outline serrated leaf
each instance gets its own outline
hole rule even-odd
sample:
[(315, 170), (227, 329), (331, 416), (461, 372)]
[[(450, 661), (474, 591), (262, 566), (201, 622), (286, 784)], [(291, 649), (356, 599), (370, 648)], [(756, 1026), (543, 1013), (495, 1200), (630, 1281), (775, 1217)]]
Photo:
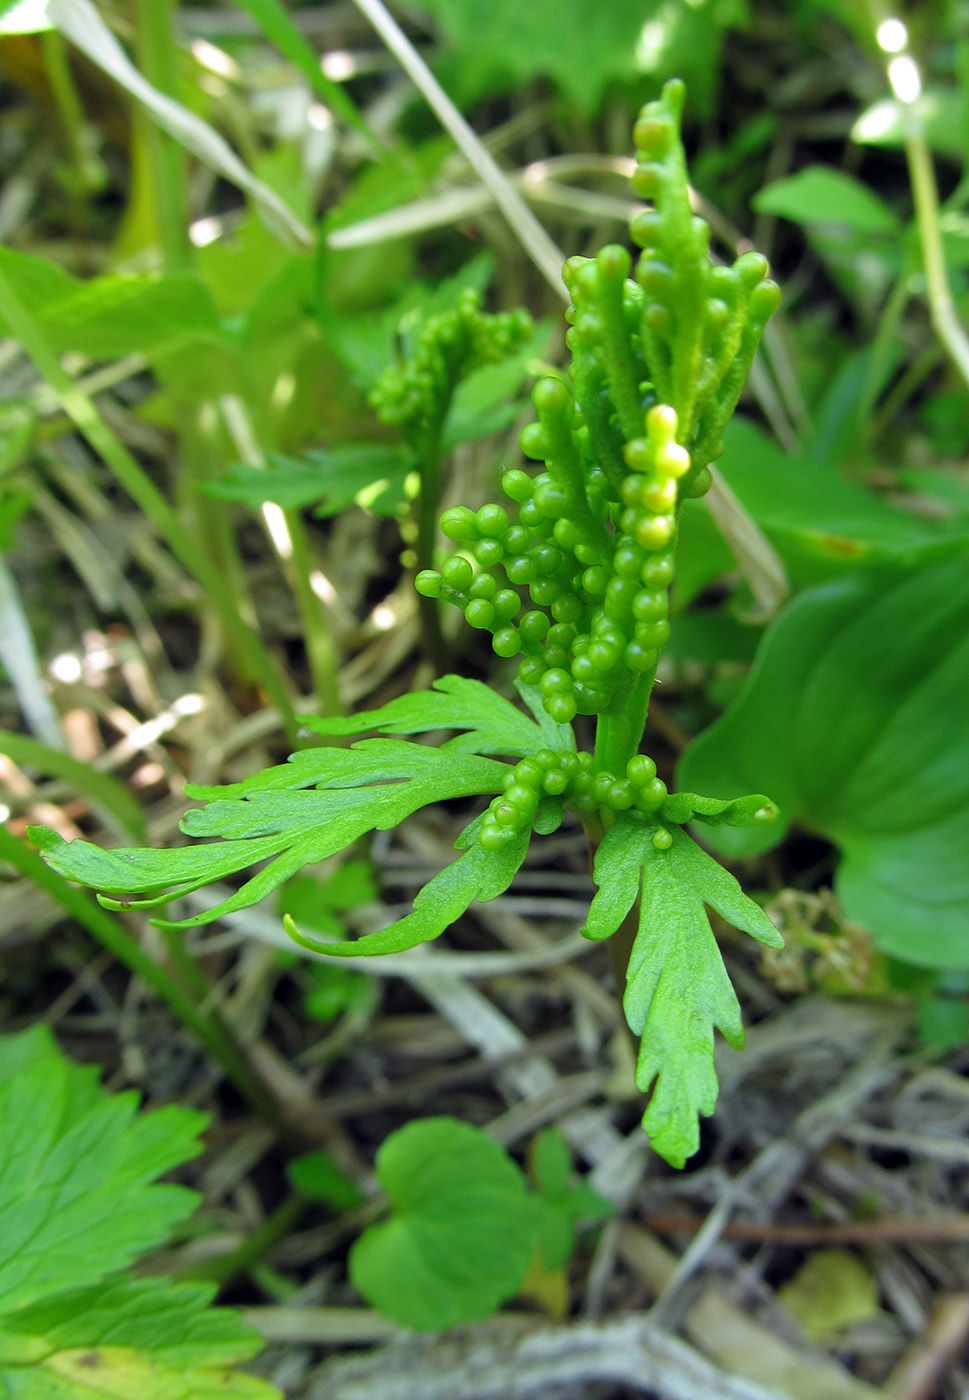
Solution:
[(182, 1187), (154, 1184), (158, 1176), (198, 1154), (205, 1115), (174, 1107), (136, 1116), (137, 1098), (131, 1094), (109, 1096), (98, 1085), (94, 1068), (75, 1065), (61, 1054), (47, 1026), (37, 1026), (18, 1035), (0, 1038), (0, 1391), (12, 1400), (273, 1400), (279, 1393), (263, 1381), (225, 1369), (259, 1350), (260, 1337), (232, 1311), (208, 1307), (215, 1288), (196, 1284), (172, 1285), (161, 1279), (136, 1281), (114, 1272), (168, 1237), (171, 1227), (194, 1210), (198, 1195)]
[(685, 754), (677, 776), (684, 784), (731, 794), (762, 785), (777, 802), (783, 819), (774, 829), (711, 832), (711, 841), (720, 850), (749, 853), (775, 844), (795, 818), (837, 844), (843, 852), (835, 883), (846, 917), (870, 929), (880, 948), (923, 966), (968, 966), (969, 955), (969, 728), (965, 719), (969, 679), (969, 581), (963, 552), (929, 551), (908, 565), (868, 571), (802, 594), (768, 630), (749, 680), (733, 705)]
[(391, 1135), (380, 1147), (375, 1171), (393, 1206), (391, 1219), (367, 1228), (350, 1252), (351, 1281), (371, 1304), (403, 1326), (431, 1331), (486, 1317), (521, 1287), (534, 1248), (536, 1216), (520, 1170), (502, 1148), (482, 1131), (449, 1117), (416, 1120)]
[[(486, 851), (473, 839), (466, 840), (466, 852), (429, 881), (415, 897), (413, 912), (382, 930), (365, 936), (355, 942), (323, 943), (301, 934), (291, 919), (285, 919), (286, 930), (296, 942), (312, 951), (340, 957), (378, 956), (407, 950), (437, 937), (459, 918), (474, 901), (486, 902), (504, 892), (511, 883), (527, 852), (531, 832), (526, 830), (520, 833), (498, 852)], [(461, 837), (479, 826), (480, 818)]]
[(67, 842), (44, 827), (29, 827), (29, 834), (49, 864), (64, 876), (110, 894), (141, 894), (147, 898), (103, 901), (111, 907), (151, 908), (267, 858), (270, 862), (233, 894), (210, 910), (182, 920), (155, 920), (160, 927), (183, 928), (201, 925), (262, 900), (299, 871), (347, 847), (369, 831), (391, 829), (422, 806), (452, 798), (500, 792), (508, 769), (504, 764), (477, 755), (449, 752), (396, 740), (371, 739), (346, 748), (317, 748), (299, 751), (286, 762), (238, 783), (221, 787), (187, 787), (188, 796), (207, 801), (207, 806), (187, 812), (181, 829), (190, 836), (224, 838), (218, 842), (170, 851), (131, 849), (104, 851), (84, 841)]
[(198, 1135), (207, 1120), (201, 1113), (170, 1107), (137, 1118), (137, 1098), (133, 1093), (109, 1097), (93, 1086), (91, 1073), (75, 1066), (61, 1056), (50, 1035), (31, 1032), (16, 1049), (0, 1055), (0, 1143), (0, 1315), (25, 1306), (56, 1291), (95, 1282), (166, 1239), (172, 1226), (192, 1212), (198, 1197), (176, 1185), (152, 1185), (155, 1178), (201, 1151)]
[(708, 904), (726, 920), (768, 946), (779, 947), (783, 941), (764, 911), (744, 894), (736, 880), (685, 833), (674, 826), (669, 849), (658, 849), (652, 841), (657, 825), (632, 813), (623, 813), (606, 834), (596, 853), (594, 875), (597, 886), (585, 932), (591, 938), (605, 938), (613, 933), (641, 896), (638, 930), (628, 966), (624, 1008), (629, 1027), (642, 1038), (636, 1076), (637, 1086), (645, 1093), (656, 1083), (642, 1123), (655, 1150), (678, 1167), (699, 1148), (697, 1114), (712, 1114), (719, 1093), (713, 1060), (715, 1026), (735, 1049), (743, 1047), (743, 1033), (739, 1007), (703, 906)]
[[(302, 717), (302, 723), (312, 732), (327, 736), (356, 735), (374, 731), (392, 734), (416, 734), (451, 729), (465, 731), (444, 742), (441, 748), (451, 752), (478, 754), (500, 754), (523, 758), (551, 746), (549, 729), (531, 720), (491, 688), (481, 682), (449, 674), (433, 682), (433, 690), (417, 692), (397, 698), (377, 710), (339, 718)], [(569, 726), (557, 726), (556, 738), (572, 734)]]
[(270, 453), (267, 468), (235, 464), (220, 477), (204, 485), (205, 494), (258, 508), (268, 500), (285, 509), (301, 509), (314, 505), (316, 515), (325, 518), (341, 511), (355, 502), (380, 515), (393, 515), (404, 498), (404, 479), (415, 464), (407, 450), (382, 444), (353, 444), (345, 447), (306, 453), (300, 460)]

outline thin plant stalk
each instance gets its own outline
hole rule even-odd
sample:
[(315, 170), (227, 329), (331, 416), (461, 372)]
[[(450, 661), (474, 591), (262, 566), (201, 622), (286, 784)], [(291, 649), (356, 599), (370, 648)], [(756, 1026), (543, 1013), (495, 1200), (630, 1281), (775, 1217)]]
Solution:
[(969, 388), (969, 337), (958, 318), (948, 281), (939, 217), (939, 201), (931, 155), (918, 119), (909, 109), (905, 146), (924, 267), (930, 315), (935, 331), (965, 383)]
[[(188, 272), (192, 266), (188, 235), (188, 204), (185, 175), (185, 154), (180, 144), (154, 122), (148, 121), (147, 140), (153, 172), (154, 203), (165, 267), (169, 273)], [(138, 0), (139, 57), (144, 75), (151, 84), (166, 96), (178, 100), (178, 53), (174, 25), (175, 0)]]
[[(323, 716), (341, 715), (343, 711), (338, 682), (339, 663), (337, 649), (330, 630), (324, 602), (313, 586), (314, 567), (305, 523), (297, 511), (282, 509), (267, 501), (262, 509), (271, 541), (279, 557), (299, 610), (311, 679)], [(223, 417), (237, 451), (245, 465), (267, 470), (265, 453), (257, 438), (251, 417), (244, 402), (236, 396), (224, 396), (220, 401)]]
[[(133, 937), (109, 914), (54, 871), (28, 846), (0, 824), (0, 857), (50, 896), (98, 942), (155, 992), (221, 1067), (250, 1105), (259, 1115), (276, 1124), (281, 1122), (279, 1107), (252, 1068), (230, 1029), (214, 1010), (202, 1011), (191, 993), (160, 964), (150, 957)], [(192, 974), (193, 982), (201, 975), (196, 967)]]
[[(211, 452), (200, 423), (201, 410), (197, 404), (180, 401), (175, 404), (178, 412), (180, 457), (185, 467), (184, 478), (185, 496), (193, 511), (202, 549), (211, 557), (222, 577), (231, 583), (241, 616), (251, 628), (255, 625), (255, 613), (228, 513), (214, 507), (202, 488), (210, 470)], [(135, 114), (143, 129), (163, 263), (167, 274), (187, 274), (193, 271), (194, 258), (188, 232), (190, 210), (186, 181), (186, 156), (182, 145), (141, 109)], [(179, 54), (175, 26), (176, 0), (138, 0), (139, 57), (145, 76), (166, 97), (179, 100)]]
[(185, 568), (211, 598), (218, 611), (228, 639), (233, 644), (251, 679), (261, 684), (278, 707), (286, 730), (295, 738), (297, 726), (290, 694), (276, 665), (259, 636), (247, 626), (240, 615), (233, 592), (128, 449), (103, 418), (92, 400), (62, 367), (47, 338), (0, 269), (0, 315), (61, 402), (64, 411), (150, 521)]
[(55, 28), (41, 34), (42, 49), (48, 77), (64, 130), (74, 169), (78, 198), (83, 202), (81, 207), (86, 215), (86, 197), (92, 188), (92, 170), (85, 144), (86, 118), (74, 78), (64, 40)]

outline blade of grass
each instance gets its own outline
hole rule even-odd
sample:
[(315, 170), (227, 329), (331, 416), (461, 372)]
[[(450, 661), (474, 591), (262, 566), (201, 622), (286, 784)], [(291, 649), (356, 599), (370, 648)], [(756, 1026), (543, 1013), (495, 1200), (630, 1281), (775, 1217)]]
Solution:
[(269, 186), (254, 176), (215, 129), (180, 104), (154, 88), (132, 64), (89, 0), (48, 0), (48, 14), (59, 31), (79, 48), (100, 69), (118, 83), (149, 111), (159, 125), (204, 163), (251, 196), (270, 222), (304, 246), (315, 246), (315, 236)]
[(59, 718), (48, 694), (40, 669), (32, 632), (25, 614), (17, 584), (0, 554), (0, 657), (14, 690), (19, 705), (30, 729), (51, 747), (63, 746)]

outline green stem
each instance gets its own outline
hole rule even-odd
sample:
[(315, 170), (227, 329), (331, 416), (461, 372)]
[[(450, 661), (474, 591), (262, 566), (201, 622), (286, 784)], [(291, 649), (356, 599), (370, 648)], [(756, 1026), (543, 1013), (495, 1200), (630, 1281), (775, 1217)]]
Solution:
[(930, 315), (934, 329), (964, 381), (969, 387), (969, 338), (958, 319), (948, 282), (939, 218), (938, 195), (930, 152), (914, 104), (904, 104), (907, 125), (905, 146), (926, 280)]
[(238, 1247), (223, 1255), (202, 1261), (179, 1273), (179, 1280), (202, 1280), (216, 1282), (224, 1286), (259, 1262), (278, 1240), (284, 1237), (295, 1225), (310, 1203), (305, 1197), (295, 1193), (282, 1201)]
[(251, 678), (261, 684), (278, 707), (291, 738), (295, 738), (297, 727), (291, 699), (281, 676), (259, 636), (244, 624), (231, 590), (148, 476), (101, 416), (93, 401), (62, 367), (40, 327), (18, 297), (6, 276), (0, 269), (0, 316), (59, 398), (68, 416), (165, 540), (185, 568), (215, 603), (227, 635), (236, 647)]
[(628, 761), (638, 752), (646, 722), (650, 697), (656, 674), (655, 669), (635, 677), (630, 685), (615, 697), (608, 710), (597, 717), (594, 753), (596, 771), (606, 771), (624, 778)]
[[(286, 540), (278, 540), (271, 534), (285, 574), (298, 606), (312, 683), (324, 715), (341, 715), (343, 711), (338, 684), (338, 654), (329, 627), (324, 603), (312, 587), (313, 561), (304, 521), (296, 511), (281, 511), (281, 520)], [(236, 449), (244, 464), (268, 471), (264, 448), (258, 437), (248, 405), (237, 395), (225, 395), (220, 401), (223, 418)], [(267, 421), (261, 425), (265, 438), (271, 433)]]
[(40, 36), (48, 76), (56, 105), (62, 122), (75, 171), (78, 195), (84, 197), (91, 188), (91, 172), (84, 142), (84, 134), (87, 123), (84, 111), (73, 76), (64, 40), (56, 30), (48, 30)]
[[(187, 232), (188, 218), (184, 150), (175, 139), (152, 122), (148, 128), (147, 137), (154, 178), (154, 203), (165, 268), (170, 273), (185, 273), (191, 270), (191, 255)], [(174, 24), (175, 0), (138, 0), (138, 29), (140, 62), (145, 78), (169, 98), (178, 99), (178, 52)]]
[[(114, 918), (51, 869), (35, 852), (0, 824), (0, 856), (35, 885), (53, 898), (105, 948), (134, 974), (143, 980), (195, 1036), (257, 1113), (278, 1125), (282, 1121), (278, 1105), (256, 1075), (227, 1025), (211, 1012), (203, 1013), (193, 998), (165, 968), (153, 960)], [(193, 980), (201, 974), (195, 969)]]
[[(416, 543), (417, 571), (434, 568), (441, 489), (442, 468), (440, 442), (440, 429), (433, 434), (433, 440), (420, 451), (421, 475), (417, 517), (418, 534)], [(449, 665), (448, 648), (443, 635), (440, 617), (440, 608), (437, 600), (418, 595), (418, 608), (422, 645), (426, 657), (438, 675), (444, 675)]]
[(288, 573), (301, 615), (309, 669), (322, 716), (341, 716), (344, 712), (338, 684), (339, 663), (336, 649), (328, 623), (323, 600), (314, 591), (312, 584), (313, 563), (305, 523), (296, 511), (285, 511), (284, 517), (289, 533), (292, 551)]

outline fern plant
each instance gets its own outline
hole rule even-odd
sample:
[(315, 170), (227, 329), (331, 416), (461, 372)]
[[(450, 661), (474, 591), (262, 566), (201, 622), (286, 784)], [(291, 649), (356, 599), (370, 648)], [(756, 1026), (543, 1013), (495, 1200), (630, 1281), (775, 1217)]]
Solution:
[[(183, 818), (186, 835), (214, 840), (172, 851), (101, 849), (34, 827), (31, 836), (58, 871), (100, 891), (107, 907), (155, 909), (174, 897), (265, 861), (235, 893), (200, 915), (158, 924), (179, 929), (208, 922), (258, 901), (303, 867), (341, 851), (369, 831), (391, 828), (429, 803), (483, 795), (491, 801), (455, 842), (461, 855), (423, 888), (406, 918), (353, 943), (325, 944), (287, 926), (298, 943), (333, 956), (388, 954), (437, 937), (475, 901), (492, 899), (510, 886), (533, 837), (555, 831), (567, 812), (579, 818), (589, 839), (596, 890), (585, 931), (588, 938), (613, 940), (629, 1026), (642, 1039), (636, 1083), (652, 1095), (643, 1123), (657, 1152), (679, 1166), (698, 1148), (698, 1117), (715, 1107), (714, 1027), (737, 1049), (744, 1041), (740, 1011), (707, 918), (705, 905), (767, 946), (779, 946), (779, 935), (764, 913), (684, 829), (691, 823), (746, 825), (772, 819), (776, 809), (761, 794), (732, 800), (667, 790), (641, 745), (659, 654), (669, 633), (668, 606), (681, 501), (702, 494), (766, 322), (780, 298), (762, 257), (748, 252), (727, 268), (711, 262), (708, 225), (692, 214), (680, 133), (683, 85), (673, 81), (641, 113), (634, 131), (638, 160), (632, 187), (648, 204), (631, 225), (639, 260), (617, 245), (567, 263), (570, 369), (540, 382), (533, 394), (538, 417), (521, 435), (524, 454), (544, 464), (538, 475), (510, 470), (501, 482), (507, 503), (445, 511), (440, 524), (458, 552), (416, 578), (420, 594), (461, 607), (470, 626), (490, 633), (498, 658), (519, 658), (516, 683), (527, 713), (475, 680), (445, 675), (433, 688), (354, 717), (305, 720), (321, 736), (391, 735), (297, 752), (288, 762), (226, 787), (188, 789), (208, 804)], [(594, 746), (580, 751), (573, 722), (588, 715), (595, 724)], [(440, 748), (414, 742), (415, 735), (453, 730)]]

